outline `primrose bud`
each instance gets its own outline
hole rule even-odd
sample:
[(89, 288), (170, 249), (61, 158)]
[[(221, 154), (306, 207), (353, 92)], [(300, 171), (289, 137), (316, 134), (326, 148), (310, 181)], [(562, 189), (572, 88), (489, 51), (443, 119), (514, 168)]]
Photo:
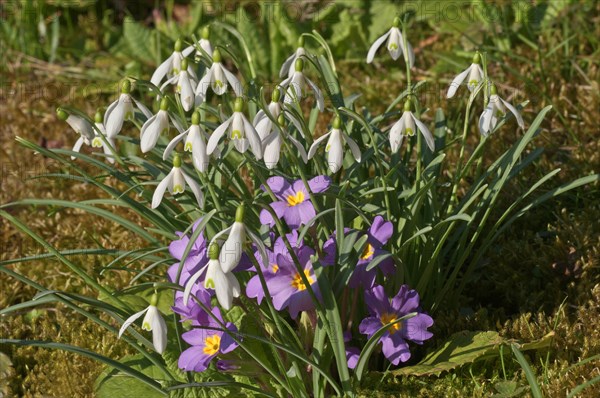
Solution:
[(56, 113), (59, 120), (66, 121), (69, 115), (68, 114), (68, 113), (61, 108), (57, 108)]
[(173, 160), (173, 167), (177, 168), (181, 167), (181, 160), (179, 155), (177, 154), (175, 154)]
[(281, 94), (279, 85), (277, 86), (272, 93), (272, 102), (276, 102), (275, 103), (279, 102)]
[(210, 245), (209, 250), (209, 259), (212, 260), (216, 260), (219, 258), (220, 250), (218, 243), (214, 242)]
[(400, 25), (400, 21), (401, 23), (400, 16), (399, 18), (398, 16), (394, 18), (392, 26), (398, 28)]
[(472, 62), (472, 63), (476, 64), (480, 64), (481, 62), (481, 56), (479, 52), (476, 52), (473, 57)]
[(130, 81), (126, 79), (126, 80), (123, 81), (121, 87), (121, 92), (125, 94), (129, 94), (131, 90), (131, 85)]
[(165, 111), (167, 111), (169, 107), (168, 100), (165, 98), (163, 98), (160, 103), (160, 110)]
[(216, 63), (220, 63), (222, 59), (221, 56), (221, 54), (218, 48), (217, 48), (213, 51), (212, 58), (213, 62)]
[(334, 121), (333, 119), (332, 127), (335, 129), (340, 129), (341, 127), (341, 120), (339, 116), (335, 116)]
[(178, 38), (175, 43), (174, 46), (174, 51), (177, 52), (181, 52), (183, 47), (183, 42), (181, 38)]
[(95, 115), (94, 119), (95, 123), (102, 123), (103, 121), (103, 112), (99, 109), (98, 109), (95, 114)]
[(409, 98), (404, 104), (404, 111), (409, 112), (411, 111), (411, 101)]
[(303, 59), (299, 58), (295, 61), (295, 71), (300, 72), (302, 72), (303, 71), (304, 63)]
[(244, 101), (243, 98), (239, 97), (237, 97), (234, 104), (234, 112), (242, 112), (243, 110)]
[(182, 71), (186, 71), (188, 68), (188, 60), (187, 58), (183, 58), (181, 62), (181, 69)]
[(210, 26), (208, 25), (202, 28), (201, 34), (201, 38), (207, 40), (209, 39), (210, 35)]
[(199, 125), (201, 120), (200, 113), (196, 111), (192, 114), (192, 116), (191, 121), (193, 125)]
[(243, 223), (244, 214), (245, 212), (245, 208), (244, 204), (242, 204), (238, 206), (236, 210), (235, 221), (238, 222)]
[(302, 35), (300, 36), (299, 37), (297, 43), (297, 47), (304, 47), (305, 41), (304, 36)]

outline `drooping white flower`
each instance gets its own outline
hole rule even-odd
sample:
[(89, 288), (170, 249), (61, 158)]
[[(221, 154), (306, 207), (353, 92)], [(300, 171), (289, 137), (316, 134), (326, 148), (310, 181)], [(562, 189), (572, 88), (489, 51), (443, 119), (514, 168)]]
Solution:
[(405, 59), (411, 68), (414, 66), (414, 52), (412, 47), (408, 41), (406, 41), (406, 48), (404, 44), (404, 39), (399, 28), (400, 23), (400, 19), (396, 17), (390, 30), (376, 40), (369, 49), (366, 61), (371, 64), (377, 51), (382, 44), (387, 40), (386, 46), (393, 60), (397, 60), (402, 52)]
[(289, 104), (298, 102), (307, 96), (307, 91), (306, 89), (307, 85), (311, 88), (315, 96), (318, 108), (322, 113), (324, 110), (324, 99), (321, 90), (309, 79), (303, 74), (304, 60), (301, 58), (295, 60), (295, 70), (291, 77), (289, 77), (282, 82), (281, 82), (280, 86), (286, 89), (286, 93), (284, 98), (284, 102)]
[(123, 324), (119, 331), (118, 337), (120, 338), (127, 328), (140, 317), (144, 314), (146, 314), (142, 323), (142, 329), (148, 331), (152, 331), (154, 349), (161, 355), (165, 350), (167, 342), (167, 328), (165, 320), (161, 316), (160, 312), (156, 306), (158, 301), (156, 293), (151, 297), (151, 304), (143, 310), (130, 316)]
[(207, 144), (207, 154), (211, 154), (215, 151), (220, 140), (225, 133), (229, 130), (229, 137), (233, 142), (236, 148), (240, 153), (244, 153), (250, 147), (256, 158), (260, 160), (263, 155), (261, 141), (254, 127), (242, 112), (243, 108), (243, 99), (239, 96), (235, 102), (233, 115), (219, 126), (211, 135)]
[(268, 106), (268, 112), (270, 113), (271, 117), (262, 109), (257, 112), (254, 118), (252, 123), (256, 130), (261, 141), (264, 142), (264, 139), (270, 134), (273, 129), (274, 124), (272, 118), (276, 120), (278, 119), (281, 113), (282, 109), (281, 105), (279, 101), (281, 94), (279, 87), (276, 87), (272, 94), (272, 99)]
[[(106, 136), (106, 132), (102, 123), (102, 113), (98, 111), (95, 116), (95, 126), (100, 132), (99, 134), (86, 119), (76, 115), (70, 115), (60, 108), (56, 110), (58, 118), (67, 122), (80, 136), (74, 145), (72, 150), (75, 152), (79, 152), (83, 144), (90, 145), (95, 148), (102, 148), (110, 163), (114, 163), (115, 161), (109, 145), (115, 148), (115, 142)], [(73, 156), (70, 158), (75, 161), (76, 157)], [(104, 137), (104, 141), (100, 135), (100, 133)]]
[(265, 165), (269, 169), (274, 169), (279, 160), (283, 140), (292, 144), (298, 151), (304, 162), (307, 163), (308, 157), (305, 149), (299, 141), (290, 134), (288, 132), (285, 125), (284, 116), (282, 112), (279, 116), (277, 124), (273, 124), (273, 130), (263, 139), (263, 153)]
[[(183, 42), (179, 38), (175, 43), (173, 53), (156, 69), (151, 78), (151, 83), (157, 86), (160, 84), (165, 77), (169, 79), (176, 75), (178, 75), (182, 68), (181, 63), (184, 58), (187, 54), (182, 53)], [(190, 64), (187, 68), (189, 74), (195, 77), (195, 73)]]
[(216, 234), (211, 241), (209, 246), (218, 241), (223, 235), (227, 235), (227, 238), (221, 247), (219, 259), (222, 270), (225, 273), (231, 272), (239, 263), (243, 252), (243, 247), (249, 237), (251, 242), (255, 244), (264, 261), (267, 261), (266, 253), (264, 243), (250, 230), (246, 226), (243, 221), (244, 215), (244, 204), (237, 207), (235, 221), (233, 225)]
[(206, 272), (203, 283), (206, 289), (214, 289), (218, 302), (224, 309), (229, 310), (232, 306), (233, 298), (239, 297), (241, 292), (239, 283), (234, 274), (230, 271), (224, 271), (223, 267), (219, 260), (220, 250), (218, 243), (214, 242), (209, 245), (209, 260), (207, 265), (203, 267), (190, 277), (186, 283), (183, 296), (184, 304), (187, 305), (193, 286), (206, 270)]
[(189, 129), (173, 138), (166, 148), (163, 155), (163, 160), (166, 160), (179, 142), (185, 139), (184, 147), (184, 151), (191, 152), (194, 166), (199, 172), (206, 172), (209, 164), (209, 157), (206, 151), (206, 141), (208, 140), (209, 136), (200, 125), (200, 115), (198, 112), (194, 112), (192, 116), (192, 123)]
[(455, 94), (460, 86), (468, 75), (467, 87), (471, 93), (478, 86), (484, 75), (483, 70), (481, 66), (481, 57), (479, 53), (476, 53), (473, 58), (472, 64), (466, 69), (454, 78), (452, 82), (449, 87), (447, 94), (447, 98), (452, 98)]
[[(213, 54), (213, 49), (209, 39), (210, 35), (210, 30), (209, 26), (205, 26), (202, 30), (201, 34), (201, 38), (197, 44), (202, 50), (210, 56)], [(186, 58), (188, 56), (196, 49), (195, 57), (201, 56), (201, 52), (193, 45), (191, 45), (183, 50), (182, 53)]]
[(515, 107), (497, 95), (497, 90), (495, 85), (492, 85), (491, 90), (491, 94), (488, 105), (487, 105), (479, 119), (479, 129), (481, 134), (487, 137), (496, 127), (501, 118), (507, 113), (507, 109), (514, 115), (519, 126), (524, 130), (524, 122), (520, 114)]
[(242, 86), (238, 79), (230, 72), (224, 68), (221, 62), (221, 55), (219, 50), (215, 49), (212, 54), (213, 58), (213, 63), (199, 83), (195, 91), (195, 104), (198, 105), (205, 101), (207, 89), (210, 86), (215, 94), (222, 95), (227, 91), (228, 85), (231, 85), (237, 97), (242, 97)]
[(194, 106), (195, 100), (195, 96), (194, 92), (197, 85), (197, 81), (195, 75), (191, 75), (188, 71), (188, 61), (185, 57), (181, 62), (181, 69), (178, 74), (169, 79), (163, 83), (160, 88), (161, 92), (167, 85), (176, 83), (176, 87), (175, 91), (179, 94), (182, 105), (186, 112), (190, 110)]
[(402, 116), (392, 127), (390, 131), (390, 142), (392, 153), (396, 153), (401, 145), (404, 137), (413, 136), (418, 128), (424, 138), (427, 145), (432, 152), (435, 150), (435, 144), (433, 136), (427, 127), (422, 122), (418, 120), (410, 110), (411, 108), (411, 101), (409, 100), (404, 103), (404, 112)]
[(304, 48), (304, 37), (300, 36), (298, 40), (298, 46), (295, 52), (286, 59), (282, 65), (279, 73), (279, 77), (282, 78), (286, 76), (289, 78), (291, 78), (295, 71), (295, 68), (294, 68), (296, 60), (306, 55), (306, 52)]
[(169, 131), (170, 121), (181, 134), (184, 131), (179, 122), (168, 113), (168, 102), (166, 98), (162, 98), (160, 105), (160, 108), (157, 114), (150, 117), (144, 124), (140, 132), (140, 147), (143, 153), (151, 151), (155, 146), (161, 134), (165, 134)]
[(173, 167), (171, 170), (158, 185), (153, 195), (152, 202), (152, 207), (153, 209), (159, 206), (167, 189), (172, 195), (184, 193), (186, 187), (186, 183), (189, 185), (198, 203), (199, 207), (202, 207), (204, 198), (199, 184), (192, 178), (185, 173), (181, 168), (181, 161), (179, 156), (175, 155), (173, 162)]
[(134, 116), (134, 104), (149, 119), (153, 114), (140, 102), (136, 100), (130, 95), (131, 87), (131, 83), (126, 79), (121, 86), (121, 93), (118, 99), (110, 104), (104, 116), (104, 124), (108, 137), (112, 139), (116, 137), (120, 132), (125, 120), (132, 120)]
[(357, 143), (344, 132), (341, 128), (341, 120), (338, 115), (333, 120), (332, 128), (329, 132), (315, 140), (311, 146), (308, 153), (308, 159), (312, 159), (315, 154), (318, 147), (321, 144), (327, 139), (325, 150), (330, 171), (335, 174), (342, 167), (344, 156), (344, 144), (347, 143), (351, 151), (353, 156), (357, 162), (361, 162), (361, 153)]

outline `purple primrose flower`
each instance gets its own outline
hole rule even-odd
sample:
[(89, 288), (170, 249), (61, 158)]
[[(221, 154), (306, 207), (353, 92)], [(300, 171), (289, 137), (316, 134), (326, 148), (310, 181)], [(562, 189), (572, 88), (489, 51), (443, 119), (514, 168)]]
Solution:
[[(370, 288), (374, 286), (377, 273), (377, 269), (373, 268), (367, 271), (368, 264), (375, 258), (380, 255), (388, 254), (389, 253), (381, 248), (385, 245), (391, 237), (393, 233), (393, 226), (391, 222), (385, 220), (380, 216), (376, 216), (372, 224), (367, 233), (368, 239), (354, 271), (349, 281), (349, 287), (354, 288), (361, 286), (365, 288)], [(391, 274), (394, 270), (393, 258), (389, 257), (380, 262), (378, 266), (386, 276)]]
[(380, 339), (383, 353), (392, 364), (397, 365), (401, 362), (406, 362), (411, 356), (408, 345), (407, 340), (420, 344), (434, 335), (426, 329), (433, 325), (433, 320), (429, 315), (422, 313), (419, 304), (419, 295), (415, 290), (411, 290), (407, 285), (403, 285), (395, 297), (389, 300), (382, 286), (377, 285), (365, 292), (365, 300), (371, 315), (363, 320), (359, 326), (359, 332), (370, 337), (374, 334), (383, 326), (413, 312), (417, 312), (416, 316), (401, 321), (389, 327)]
[[(291, 184), (282, 177), (274, 176), (267, 179), (267, 184), (278, 200), (270, 204), (279, 219), (284, 219), (288, 226), (292, 229), (297, 229), (300, 225), (307, 224), (316, 214), (313, 204), (310, 200), (310, 196), (302, 180), (297, 180)], [(331, 178), (327, 176), (318, 176), (308, 181), (308, 185), (312, 193), (320, 193), (326, 191), (329, 187), (331, 183)], [(262, 210), (260, 214), (260, 222), (274, 227), (275, 222), (270, 212), (266, 210)], [(262, 189), (267, 190), (263, 185)]]

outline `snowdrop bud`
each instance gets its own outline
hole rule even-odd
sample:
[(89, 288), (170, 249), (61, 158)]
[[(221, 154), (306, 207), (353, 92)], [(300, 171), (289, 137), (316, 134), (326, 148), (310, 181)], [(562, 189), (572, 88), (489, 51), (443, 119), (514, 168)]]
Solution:
[(476, 52), (473, 57), (472, 63), (476, 64), (480, 64), (481, 62), (481, 56), (479, 52)]
[(277, 121), (279, 125), (279, 126), (284, 127), (285, 127), (285, 119), (283, 114), (281, 113), (278, 117)]
[(179, 39), (177, 39), (174, 45), (174, 51), (177, 52), (181, 52), (183, 48), (183, 43), (180, 37)]
[(496, 84), (492, 84), (490, 90), (491, 95), (497, 95), (497, 89), (495, 85)]
[(392, 25), (397, 28), (400, 26), (400, 17), (395, 17), (395, 18)]
[(161, 101), (160, 106), (160, 110), (165, 111), (167, 111), (169, 107), (168, 100), (165, 98), (164, 97)]
[(186, 71), (188, 68), (188, 62), (187, 58), (183, 58), (181, 62), (181, 69), (182, 71)]
[(304, 61), (300, 58), (298, 58), (295, 62), (295, 71), (300, 72), (304, 71), (303, 70), (304, 65)]
[(332, 124), (333, 129), (340, 129), (341, 127), (341, 120), (339, 116), (335, 116), (335, 117)]
[(215, 49), (212, 55), (213, 63), (220, 63), (221, 61), (222, 60), (220, 51), (217, 49)]
[(181, 160), (179, 155), (177, 154), (175, 154), (173, 160), (173, 167), (179, 168), (180, 166), (181, 168)]
[(157, 306), (158, 302), (158, 295), (155, 293), (154, 293), (151, 298), (150, 305), (153, 306)]
[(103, 123), (103, 120), (104, 116), (101, 110), (99, 109), (98, 109), (95, 114), (95, 115), (94, 119), (95, 123)]
[(404, 104), (404, 111), (410, 112), (411, 110), (411, 101), (409, 98)]
[(125, 94), (129, 94), (131, 90), (131, 84), (129, 80), (125, 80), (122, 82), (121, 89), (121, 93)]
[(212, 260), (218, 260), (220, 252), (220, 248), (218, 244), (218, 243), (215, 242), (211, 244), (209, 248), (209, 259)]
[(210, 35), (210, 26), (206, 25), (208, 26), (204, 26), (201, 32), (201, 38), (207, 40), (209, 39)]
[(57, 108), (56, 112), (58, 119), (62, 121), (66, 121), (68, 117), (69, 116), (67, 112), (66, 112), (62, 109), (61, 108)]
[(279, 102), (279, 101), (281, 94), (280, 88), (281, 87), (277, 86), (272, 93), (272, 102), (276, 102), (275, 103)]
[(243, 223), (244, 214), (245, 212), (245, 208), (244, 204), (241, 204), (241, 205), (237, 207), (236, 212), (235, 221), (238, 222)]
[(242, 98), (241, 97), (237, 97), (234, 104), (234, 112), (242, 112), (243, 110), (243, 106), (244, 102)]
[(297, 47), (304, 47), (305, 41), (304, 36), (302, 35), (298, 38)]
[(201, 117), (200, 118), (200, 113), (196, 111), (192, 114), (191, 123), (194, 125), (199, 125)]

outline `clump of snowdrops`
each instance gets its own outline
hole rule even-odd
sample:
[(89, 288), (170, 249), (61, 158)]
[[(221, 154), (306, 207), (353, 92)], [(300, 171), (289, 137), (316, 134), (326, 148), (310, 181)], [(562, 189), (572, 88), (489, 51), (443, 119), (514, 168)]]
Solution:
[[(302, 34), (295, 52), (282, 64), (278, 82), (256, 90), (256, 76), (244, 74), (246, 47), (240, 34), (240, 47), (226, 46), (205, 27), (200, 40), (185, 38), (175, 41), (172, 52), (147, 81), (124, 77), (117, 99), (90, 117), (63, 105), (56, 112), (79, 135), (72, 150), (46, 149), (19, 138), (20, 143), (68, 166), (82, 180), (103, 190), (108, 198), (70, 205), (109, 219), (147, 241), (147, 246), (131, 251), (90, 249), (107, 257), (106, 269), (119, 265), (136, 273), (128, 287), (117, 292), (67, 257), (89, 249), (62, 253), (4, 210), (1, 214), (38, 241), (99, 294), (93, 298), (46, 290), (40, 285), (24, 279), (41, 291), (26, 307), (57, 300), (114, 332), (138, 353), (136, 366), (129, 359), (106, 358), (73, 346), (58, 346), (99, 360), (127, 376), (133, 390), (142, 386), (158, 396), (184, 390), (199, 395), (233, 390), (255, 395), (304, 397), (353, 396), (366, 372), (393, 369), (415, 359), (415, 349), (430, 340), (435, 311), (455, 302), (491, 244), (512, 222), (543, 201), (590, 181), (582, 179), (526, 202), (529, 196), (556, 173), (545, 175), (492, 220), (501, 189), (540, 154), (520, 155), (534, 137), (548, 107), (537, 116), (528, 131), (519, 110), (526, 104), (509, 104), (487, 71), (486, 54), (476, 52), (448, 87), (447, 98), (465, 102), (463, 132), (448, 130), (445, 114), (420, 102), (418, 93), (425, 81), (413, 82), (410, 71), (417, 62), (408, 39), (407, 24), (398, 19), (366, 52), (366, 62), (392, 57), (386, 68), (405, 68), (405, 88), (381, 115), (372, 115), (359, 95), (344, 94), (328, 44), (317, 32)], [(523, 131), (522, 137), (488, 167), (482, 151), (505, 126)], [(125, 207), (145, 220), (144, 227), (102, 208), (107, 205)], [(481, 134), (480, 143), (469, 155), (465, 142), (472, 123), (476, 123)], [(110, 396), (111, 372), (99, 379), (99, 395)], [(444, 154), (452, 144), (460, 147), (458, 159), (448, 164)], [(97, 177), (80, 166), (83, 162), (100, 170)], [(329, 129), (316, 129), (318, 119), (329, 120)]]

